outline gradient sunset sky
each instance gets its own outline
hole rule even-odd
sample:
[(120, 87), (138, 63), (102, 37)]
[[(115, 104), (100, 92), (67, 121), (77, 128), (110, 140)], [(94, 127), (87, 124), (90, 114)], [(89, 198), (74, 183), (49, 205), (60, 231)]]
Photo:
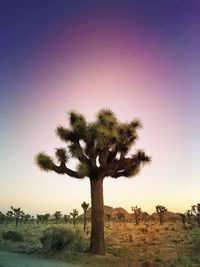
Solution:
[(157, 204), (165, 205), (171, 211), (184, 211), (200, 201), (200, 0), (100, 0), (96, 1), (34, 0), (0, 0), (0, 120), (1, 124), (0, 137), (0, 210), (6, 212), (12, 205), (32, 214), (47, 212), (53, 213), (58, 209), (67, 214), (75, 207), (81, 212), (81, 203), (85, 201), (90, 203), (89, 179), (79, 180), (53, 173), (41, 172), (34, 162), (35, 155), (40, 151), (44, 151), (53, 156), (56, 148), (65, 145), (55, 136), (55, 129), (60, 124), (68, 126), (67, 112), (73, 109), (85, 114), (88, 120), (92, 121), (99, 109), (106, 107), (112, 109), (121, 121), (128, 121), (138, 117), (142, 120), (144, 127), (141, 131), (137, 147), (143, 148), (152, 158), (152, 163), (143, 169), (139, 175), (131, 179), (123, 178), (116, 179), (106, 178), (104, 182), (104, 205), (126, 208), (130, 213), (131, 207), (136, 205), (149, 212), (153, 212)]

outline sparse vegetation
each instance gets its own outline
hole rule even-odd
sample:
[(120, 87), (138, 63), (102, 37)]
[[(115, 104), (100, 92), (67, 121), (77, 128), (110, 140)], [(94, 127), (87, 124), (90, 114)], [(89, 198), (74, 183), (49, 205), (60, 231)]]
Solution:
[[(20, 223), (16, 229), (15, 224), (15, 218), (12, 217), (12, 221), (9, 221), (0, 225), (0, 247), (12, 249), (16, 251), (27, 253), (38, 252), (42, 252), (49, 257), (60, 257), (65, 261), (72, 261), (78, 264), (83, 263), (89, 266), (110, 266), (114, 264), (118, 267), (125, 266), (137, 266), (141, 267), (143, 263), (150, 264), (147, 266), (200, 266), (200, 260), (199, 254), (200, 248), (200, 229), (198, 225), (197, 217), (194, 212), (189, 224), (185, 213), (186, 220), (184, 229), (182, 219), (179, 213), (175, 213), (165, 212), (165, 226), (159, 225), (159, 221), (153, 212), (153, 216), (149, 216), (147, 222), (141, 219), (139, 225), (133, 224), (131, 220), (131, 214), (120, 208), (113, 209), (107, 206), (105, 214), (110, 214), (110, 219), (121, 213), (126, 215), (119, 218), (119, 224), (114, 220), (110, 220), (109, 227), (105, 227), (105, 238), (108, 254), (102, 258), (96, 258), (88, 257), (86, 252), (89, 247), (89, 235), (86, 233), (91, 231), (91, 224), (88, 219), (87, 230), (84, 232), (81, 224), (77, 224), (75, 229), (71, 224), (63, 224), (63, 220), (57, 223), (54, 217), (49, 215), (49, 224), (43, 223), (37, 227), (37, 219), (31, 219), (28, 224)], [(172, 214), (176, 220), (172, 220)], [(126, 222), (124, 226), (123, 218)], [(108, 220), (106, 215), (105, 220)], [(55, 226), (48, 226), (53, 224)]]

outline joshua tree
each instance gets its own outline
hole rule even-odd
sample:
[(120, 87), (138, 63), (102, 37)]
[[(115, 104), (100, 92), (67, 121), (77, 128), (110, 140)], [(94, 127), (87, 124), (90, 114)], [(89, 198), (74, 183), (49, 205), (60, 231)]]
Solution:
[(60, 211), (56, 211), (53, 216), (54, 216), (54, 217), (56, 221), (56, 223), (59, 223), (61, 220), (62, 215)]
[(86, 218), (87, 220), (86, 215), (86, 213), (89, 206), (89, 203), (87, 203), (84, 201), (81, 205), (82, 209), (83, 207), (84, 213), (84, 232), (86, 228), (87, 221)]
[(76, 218), (78, 215), (78, 211), (75, 209), (74, 208), (72, 213), (69, 214), (73, 217), (73, 222), (74, 228), (76, 223)]
[(49, 220), (50, 217), (50, 213), (47, 213), (43, 215), (43, 222), (47, 224)]
[(138, 225), (139, 225), (140, 218), (141, 214), (141, 208), (140, 208), (136, 206), (135, 207), (131, 207), (132, 211), (134, 212), (135, 220), (135, 224)]
[(51, 214), (47, 213), (43, 215), (38, 215), (37, 213), (37, 222), (39, 225), (40, 221), (42, 224), (46, 223), (47, 225), (50, 215)]
[(22, 208), (14, 208), (12, 205), (11, 208), (10, 215), (12, 211), (12, 215), (15, 219), (15, 225), (17, 226), (21, 218), (23, 218), (24, 214), (23, 210), (20, 209)]
[(187, 210), (186, 213), (189, 225), (190, 224), (192, 224), (192, 217), (193, 213), (192, 215), (192, 210)]
[(42, 225), (44, 223), (43, 220), (43, 215), (41, 215), (37, 214), (37, 220), (38, 226), (41, 221)]
[(195, 215), (197, 219), (198, 227), (200, 227), (200, 203), (196, 204), (198, 205), (192, 205), (192, 207), (191, 212)]
[[(58, 163), (56, 164), (54, 160), (43, 152), (36, 155), (36, 161), (39, 167), (45, 171), (53, 171), (59, 174), (65, 174), (78, 179), (82, 179), (89, 176), (91, 191), (91, 231), (90, 248), (89, 250), (91, 254), (105, 254), (104, 235), (104, 215), (103, 192), (103, 181), (105, 177), (111, 177), (115, 179), (123, 176), (127, 177), (136, 176), (145, 164), (150, 162), (150, 157), (146, 155), (143, 150), (137, 150), (130, 155), (131, 149), (138, 137), (137, 131), (143, 126), (138, 119), (134, 120), (129, 123), (120, 123), (111, 110), (101, 110), (97, 115), (96, 121), (92, 123), (88, 123), (83, 115), (75, 112), (69, 112), (70, 127), (68, 129), (61, 126), (57, 128), (56, 133), (61, 139), (67, 143), (67, 150), (64, 148), (58, 148), (55, 153)], [(75, 171), (67, 167), (69, 156), (78, 159), (79, 163)]]
[(156, 207), (156, 212), (158, 213), (160, 224), (163, 225), (163, 221), (164, 215), (167, 211), (167, 210), (164, 206), (158, 205)]
[(185, 226), (186, 220), (186, 215), (181, 213), (179, 214), (183, 225), (183, 228), (186, 229), (186, 224)]

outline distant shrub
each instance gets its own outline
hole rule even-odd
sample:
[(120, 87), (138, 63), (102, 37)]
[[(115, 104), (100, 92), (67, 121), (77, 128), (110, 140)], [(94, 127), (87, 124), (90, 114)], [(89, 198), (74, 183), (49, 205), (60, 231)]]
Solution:
[(133, 242), (133, 238), (132, 234), (129, 234), (129, 241), (132, 242)]
[(18, 241), (22, 242), (20, 241), (24, 241), (22, 234), (18, 232), (14, 231), (8, 231), (3, 233), (3, 237), (4, 239), (14, 241), (14, 242)]
[(41, 242), (43, 246), (44, 251), (47, 253), (54, 253), (58, 251), (66, 249), (66, 250), (71, 251), (82, 252), (86, 250), (86, 243), (83, 236), (80, 232), (79, 230), (74, 230), (63, 227), (49, 227), (43, 232), (43, 236), (40, 239)]

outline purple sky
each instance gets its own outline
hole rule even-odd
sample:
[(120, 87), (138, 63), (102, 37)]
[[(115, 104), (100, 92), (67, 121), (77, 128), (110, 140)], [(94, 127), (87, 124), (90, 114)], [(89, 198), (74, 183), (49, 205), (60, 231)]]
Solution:
[(42, 149), (53, 156), (55, 147), (63, 145), (55, 135), (54, 130), (60, 124), (67, 124), (67, 112), (73, 108), (84, 113), (89, 120), (93, 120), (97, 111), (104, 107), (110, 107), (123, 122), (138, 117), (145, 123), (137, 146), (144, 148), (147, 153), (152, 155), (153, 161), (151, 165), (144, 168), (139, 176), (132, 179), (104, 180), (105, 205), (121, 206), (130, 211), (130, 206), (137, 205), (148, 211), (153, 211), (156, 204), (162, 204), (173, 210), (184, 210), (199, 202), (200, 174), (199, 168), (200, 96), (200, 2), (196, 0), (130, 1), (61, 1), (12, 1), (0, 1), (0, 117), (1, 125), (0, 138), (1, 142), (0, 159), (0, 209), (5, 211), (12, 205), (21, 206), (25, 211), (37, 212), (61, 210), (66, 213), (75, 208), (81, 210), (80, 205), (82, 201), (90, 201), (89, 185), (88, 180), (77, 181), (67, 177), (60, 177), (56, 174), (42, 173), (34, 164), (34, 155)]

